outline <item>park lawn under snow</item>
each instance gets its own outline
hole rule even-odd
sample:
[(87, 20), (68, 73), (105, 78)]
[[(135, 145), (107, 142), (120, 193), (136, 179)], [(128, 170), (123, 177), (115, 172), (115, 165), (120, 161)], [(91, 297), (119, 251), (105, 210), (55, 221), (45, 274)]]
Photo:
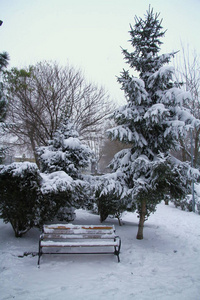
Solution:
[[(101, 299), (112, 300), (146, 299), (173, 300), (200, 300), (200, 215), (183, 211), (175, 208), (171, 205), (166, 207), (162, 202), (158, 207), (156, 212), (145, 224), (143, 240), (136, 240), (138, 218), (136, 214), (128, 213), (123, 214), (123, 226), (120, 227), (115, 219), (107, 219), (105, 224), (115, 224), (117, 234), (122, 238), (122, 247), (120, 256), (121, 262), (117, 262), (116, 255), (42, 255), (40, 268), (37, 267), (37, 257), (27, 256), (22, 258), (17, 257), (25, 252), (38, 252), (39, 231), (35, 228), (30, 231), (22, 238), (15, 238), (10, 224), (5, 224), (0, 219), (0, 300), (6, 300), (10, 299), (27, 300), (80, 300), (84, 299), (91, 300)], [(74, 224), (99, 224), (99, 217), (83, 210), (78, 210)]]

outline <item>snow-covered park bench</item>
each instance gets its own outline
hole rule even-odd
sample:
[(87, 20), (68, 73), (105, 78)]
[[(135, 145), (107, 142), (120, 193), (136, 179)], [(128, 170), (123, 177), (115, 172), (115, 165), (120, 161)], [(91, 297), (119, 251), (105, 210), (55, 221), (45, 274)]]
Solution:
[[(38, 265), (40, 264), (40, 259), (43, 254), (107, 254), (114, 253), (117, 257), (119, 263), (120, 261), (119, 256), (121, 244), (121, 238), (115, 234), (115, 229), (114, 225), (84, 225), (62, 224), (56, 224), (52, 225), (43, 225), (43, 232), (40, 237), (39, 242)], [(84, 248), (86, 251), (83, 252), (58, 252), (59, 248), (67, 248), (71, 248), (75, 247)], [(100, 248), (98, 247), (102, 247), (102, 249), (114, 247), (114, 252), (98, 252), (94, 250)], [(93, 246), (93, 252), (88, 252), (87, 250)], [(46, 248), (45, 252), (43, 252), (43, 248)]]

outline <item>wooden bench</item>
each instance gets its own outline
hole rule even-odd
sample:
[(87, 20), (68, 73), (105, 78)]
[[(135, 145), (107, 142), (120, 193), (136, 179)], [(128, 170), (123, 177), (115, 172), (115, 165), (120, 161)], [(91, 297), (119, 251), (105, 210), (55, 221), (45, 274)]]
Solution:
[[(117, 257), (120, 263), (119, 255), (121, 246), (121, 241), (120, 237), (115, 235), (115, 229), (114, 225), (109, 226), (107, 225), (84, 225), (62, 224), (56, 224), (52, 225), (43, 225), (43, 232), (40, 237), (39, 241), (38, 264), (39, 265), (42, 254), (107, 254), (114, 253)], [(70, 248), (77, 247), (83, 248), (98, 247), (114, 247), (114, 252), (85, 252), (54, 252), (50, 249), (65, 248), (66, 247)], [(43, 252), (43, 248), (51, 250), (47, 252)]]

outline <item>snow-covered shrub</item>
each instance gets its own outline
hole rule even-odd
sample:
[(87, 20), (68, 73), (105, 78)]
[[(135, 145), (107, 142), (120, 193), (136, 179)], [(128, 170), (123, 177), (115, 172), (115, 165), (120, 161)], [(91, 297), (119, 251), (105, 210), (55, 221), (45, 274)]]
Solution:
[[(193, 169), (188, 166), (189, 167), (185, 167), (188, 165), (185, 163), (181, 165), (179, 165), (179, 171), (178, 169), (179, 174), (182, 178), (181, 180), (182, 184), (181, 188), (183, 189), (181, 190), (185, 190), (185, 195), (187, 192), (187, 196), (180, 195), (180, 194), (175, 197), (171, 197), (171, 202), (174, 203), (175, 207), (179, 207), (183, 210), (192, 212), (193, 210), (193, 203), (191, 191), (192, 180), (197, 181), (199, 180), (199, 172), (197, 169)], [(194, 190), (195, 206), (195, 210), (196, 212), (200, 213), (199, 207), (200, 209), (199, 192), (199, 185), (198, 183), (194, 183)], [(180, 184), (179, 179), (174, 187), (175, 190), (178, 190)]]
[[(53, 139), (49, 142), (48, 146), (38, 147), (38, 154), (41, 170), (44, 174), (43, 179), (45, 178), (45, 174), (51, 182), (51, 189), (42, 188), (43, 192), (44, 202), (47, 201), (47, 208), (51, 204), (51, 211), (43, 213), (42, 221), (45, 219), (45, 215), (49, 215), (51, 220), (53, 215), (56, 212), (58, 207), (55, 204), (55, 198), (57, 204), (67, 211), (71, 211), (73, 206), (75, 208), (86, 207), (88, 202), (88, 196), (89, 190), (87, 182), (82, 174), (82, 169), (88, 166), (90, 159), (91, 151), (89, 147), (81, 142), (78, 137), (78, 133), (75, 129), (73, 124), (69, 119), (65, 119), (58, 130), (55, 133)], [(67, 213), (65, 220), (72, 219), (73, 213)], [(61, 214), (63, 219), (63, 213), (59, 212), (58, 218)], [(46, 203), (44, 208), (46, 212)], [(54, 184), (55, 188), (52, 187)]]
[[(193, 195), (189, 194), (183, 199), (172, 199), (173, 204), (174, 202), (175, 207), (181, 208), (182, 210), (192, 212), (193, 210), (193, 201), (192, 196)], [(200, 214), (200, 199), (195, 192), (194, 196), (195, 200), (195, 212), (199, 214)]]
[(58, 188), (57, 190), (52, 190), (47, 192), (40, 195), (40, 203), (38, 208), (37, 225), (40, 227), (47, 222), (51, 222), (55, 220), (69, 222), (74, 220), (75, 218), (74, 208), (72, 206), (70, 201), (69, 200), (71, 197), (71, 191), (67, 190), (63, 191)]
[(118, 219), (120, 224), (120, 219), (123, 212), (126, 211), (135, 211), (136, 207), (133, 201), (131, 205), (130, 206), (130, 201), (128, 200), (127, 195), (121, 182), (124, 179), (120, 178), (121, 174), (111, 173), (112, 174), (107, 174), (100, 177), (96, 177), (95, 192), (96, 203), (98, 212), (100, 216), (100, 221), (103, 222), (109, 215), (113, 217)]
[(75, 180), (64, 171), (57, 171), (49, 174), (41, 173), (42, 179), (40, 196), (38, 210), (37, 223), (40, 227), (46, 222), (50, 222), (55, 220), (69, 222), (73, 221), (75, 218), (75, 209), (82, 207), (86, 207), (89, 202), (90, 189), (89, 186), (85, 180), (81, 180), (79, 179)]
[(117, 195), (111, 193), (109, 196), (109, 194), (105, 195), (99, 195), (97, 191), (96, 195), (97, 199), (98, 214), (100, 215), (100, 221), (102, 222), (106, 220), (108, 216), (112, 216), (113, 218), (117, 218), (120, 225), (120, 222), (121, 216), (124, 211), (126, 211), (126, 207), (124, 206), (122, 200), (121, 202), (118, 196), (117, 198)]
[(35, 225), (36, 216), (38, 211), (38, 199), (40, 192), (41, 177), (38, 169), (36, 164), (25, 162), (27, 163), (14, 163), (10, 165), (6, 166), (0, 166), (0, 216), (6, 223), (10, 222), (14, 230), (16, 237), (20, 237), (24, 234), (31, 228)]
[(58, 211), (56, 217), (56, 218), (58, 221), (71, 222), (76, 218), (75, 208), (73, 207), (68, 207), (64, 206), (66, 207), (61, 207)]
[(195, 205), (195, 210), (199, 215), (200, 213), (200, 185), (199, 183), (195, 183), (194, 185)]
[(26, 233), (29, 229), (35, 226), (41, 227), (46, 222), (50, 222), (55, 220), (68, 222), (74, 220), (75, 216), (74, 209), (80, 207), (83, 200), (78, 197), (82, 182), (81, 180), (74, 180), (63, 171), (59, 171), (48, 174), (40, 173), (36, 164), (24, 162), (25, 163), (14, 163), (10, 165), (0, 167), (0, 217), (3, 218), (6, 223), (10, 222), (14, 230), (16, 237), (19, 237)]
[(79, 179), (75, 180), (74, 181), (74, 189), (72, 195), (73, 204), (75, 208), (91, 209), (92, 208), (93, 198), (93, 190), (89, 180), (88, 179), (89, 176), (84, 176), (84, 174), (82, 180)]
[(183, 198), (172, 199), (172, 201), (177, 209), (179, 206), (181, 209), (185, 211), (189, 211), (192, 212), (192, 195), (187, 195), (186, 197), (182, 199)]
[(73, 124), (67, 118), (60, 127), (55, 133), (53, 139), (49, 141), (48, 146), (39, 147), (37, 152), (39, 158), (41, 171), (47, 173), (51, 173), (57, 171), (64, 171), (70, 176), (74, 179), (80, 178), (81, 169), (88, 166), (90, 158), (91, 152), (90, 148), (86, 145), (81, 142), (78, 137), (78, 132), (74, 128)]
[(196, 206), (195, 204), (195, 210), (200, 216), (200, 198), (197, 198), (195, 202)]
[(40, 199), (39, 203), (37, 221), (37, 225), (42, 226), (46, 222), (51, 222), (56, 218), (61, 221), (65, 221), (67, 222), (72, 221), (75, 217), (72, 200), (73, 179), (69, 176), (63, 171), (59, 171), (48, 174), (41, 173), (42, 179)]

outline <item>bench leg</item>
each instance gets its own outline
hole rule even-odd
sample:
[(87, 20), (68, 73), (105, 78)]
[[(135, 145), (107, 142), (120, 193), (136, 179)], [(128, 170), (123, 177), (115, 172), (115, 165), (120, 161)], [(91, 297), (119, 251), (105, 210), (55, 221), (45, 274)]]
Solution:
[(119, 251), (116, 246), (115, 249), (114, 253), (117, 257), (118, 258), (118, 262), (120, 262), (119, 253)]
[(39, 245), (38, 258), (38, 267), (40, 264), (40, 258), (42, 255), (41, 242), (42, 241), (39, 241)]
[(118, 256), (117, 254), (118, 260), (118, 264), (120, 261), (119, 254)]
[(115, 239), (118, 238), (119, 242), (119, 246), (114, 247), (115, 249), (114, 253), (117, 257), (118, 258), (118, 262), (120, 262), (119, 254), (120, 252), (121, 245), (121, 241), (120, 237), (117, 236)]

